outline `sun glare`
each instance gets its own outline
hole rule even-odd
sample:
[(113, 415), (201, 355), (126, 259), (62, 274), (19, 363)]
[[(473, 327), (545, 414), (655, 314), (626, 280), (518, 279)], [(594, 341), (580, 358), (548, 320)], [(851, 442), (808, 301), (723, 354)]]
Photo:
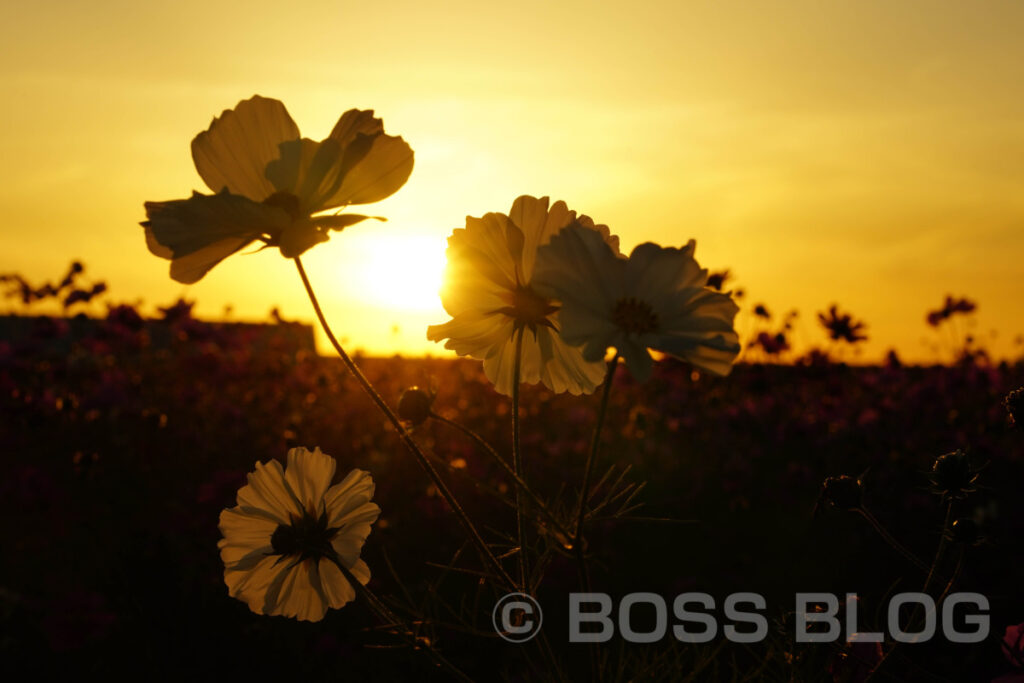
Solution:
[(374, 241), (373, 247), (363, 262), (359, 281), (364, 289), (363, 296), (390, 310), (425, 311), (442, 308), (438, 292), (441, 286), (445, 257), (446, 241), (442, 239), (409, 236), (380, 238)]

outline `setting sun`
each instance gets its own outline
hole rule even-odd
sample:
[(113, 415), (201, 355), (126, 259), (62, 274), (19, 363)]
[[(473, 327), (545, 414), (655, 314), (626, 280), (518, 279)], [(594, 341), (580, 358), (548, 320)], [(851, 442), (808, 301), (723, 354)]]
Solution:
[(445, 262), (445, 240), (422, 237), (389, 237), (377, 237), (367, 246), (367, 252), (358, 272), (357, 284), (363, 296), (382, 307), (392, 311), (424, 311), (440, 309), (439, 291)]

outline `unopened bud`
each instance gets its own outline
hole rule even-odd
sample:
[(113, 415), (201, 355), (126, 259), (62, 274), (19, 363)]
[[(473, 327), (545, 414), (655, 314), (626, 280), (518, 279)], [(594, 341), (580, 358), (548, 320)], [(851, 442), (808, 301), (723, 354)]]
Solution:
[(398, 414), (401, 419), (410, 422), (416, 427), (431, 417), (433, 397), (421, 388), (413, 386), (403, 392), (398, 405)]

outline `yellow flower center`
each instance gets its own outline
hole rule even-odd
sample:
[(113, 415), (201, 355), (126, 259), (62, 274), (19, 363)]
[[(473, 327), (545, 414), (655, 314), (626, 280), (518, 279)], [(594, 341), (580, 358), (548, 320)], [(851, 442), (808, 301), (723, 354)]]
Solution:
[(656, 331), (659, 326), (659, 318), (648, 303), (632, 297), (628, 297), (618, 300), (611, 311), (612, 322), (621, 329), (628, 333), (644, 334)]
[(497, 311), (514, 319), (516, 329), (528, 327), (536, 333), (537, 326), (545, 326), (555, 329), (553, 324), (547, 317), (557, 311), (559, 307), (550, 300), (538, 294), (529, 286), (519, 285), (504, 298), (510, 305)]
[(328, 527), (326, 512), (316, 517), (308, 511), (298, 518), (291, 516), (291, 524), (280, 524), (274, 531), (271, 538), (273, 554), (285, 556), (298, 556), (302, 559), (318, 559), (325, 556), (333, 556), (334, 552), (330, 542), (340, 529), (340, 527)]

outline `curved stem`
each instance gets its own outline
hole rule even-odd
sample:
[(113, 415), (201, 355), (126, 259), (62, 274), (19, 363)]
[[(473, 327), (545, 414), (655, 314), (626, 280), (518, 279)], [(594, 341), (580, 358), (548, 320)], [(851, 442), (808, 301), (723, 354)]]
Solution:
[[(927, 595), (932, 582), (936, 575), (937, 569), (942, 559), (946, 546), (952, 518), (953, 501), (951, 498), (947, 504), (943, 527), (935, 557), (929, 570), (921, 592)], [(884, 666), (899, 646), (899, 642), (895, 642), (874, 667), (869, 671), (864, 683), (868, 683), (878, 673), (883, 670)], [(939, 600), (939, 605), (959, 575), (963, 558), (963, 552), (955, 572)], [(913, 611), (909, 621), (910, 629), (914, 628), (920, 614), (920, 604)]]
[(455, 498), (434, 467), (404, 426), (395, 412), (391, 409), (339, 343), (327, 322), (299, 257), (294, 258), (299, 274), (318, 319), (327, 337), (347, 368), (378, 407), (385, 415), (397, 431), (401, 440), (416, 458), (448, 505), (452, 509), (486, 561), (496, 573), (498, 578), (510, 589), (516, 585), (484, 540), (464, 510)]
[(558, 534), (562, 536), (563, 545), (570, 543), (572, 535), (562, 524), (550, 509), (543, 501), (515, 472), (505, 459), (501, 457), (493, 447), (477, 433), (468, 427), (431, 411), (430, 417), (458, 430), (467, 436), (480, 446), (514, 481), (517, 485), (523, 488), (532, 503), (547, 520)]
[(523, 337), (525, 333), (524, 328), (520, 328), (516, 336), (512, 396), (513, 468), (516, 476), (515, 497), (515, 502), (517, 526), (517, 540), (519, 548), (518, 564), (522, 589), (525, 593), (530, 593), (530, 588), (528, 582), (529, 572), (526, 545), (526, 525), (523, 507), (526, 487), (525, 483), (520, 444), (520, 420), (519, 411)]
[(927, 574), (929, 571), (929, 567), (908, 549), (896, 540), (866, 508), (858, 507), (853, 510), (867, 520), (876, 531), (887, 543), (901, 554), (909, 561)]

